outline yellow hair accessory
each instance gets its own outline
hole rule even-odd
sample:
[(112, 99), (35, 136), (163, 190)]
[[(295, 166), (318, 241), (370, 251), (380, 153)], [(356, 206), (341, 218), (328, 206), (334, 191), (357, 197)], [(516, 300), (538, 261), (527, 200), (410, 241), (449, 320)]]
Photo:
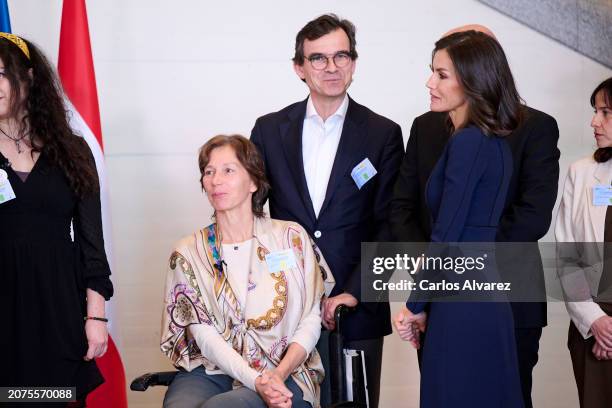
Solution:
[(28, 47), (25, 41), (19, 37), (15, 35), (10, 33), (0, 32), (0, 38), (5, 38), (12, 42), (19, 47), (26, 56), (29, 60), (30, 59), (30, 55)]

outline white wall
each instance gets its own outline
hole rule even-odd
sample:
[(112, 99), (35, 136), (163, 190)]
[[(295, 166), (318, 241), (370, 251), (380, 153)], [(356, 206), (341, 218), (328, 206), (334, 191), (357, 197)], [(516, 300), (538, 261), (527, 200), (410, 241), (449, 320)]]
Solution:
[[(165, 266), (173, 241), (209, 223), (211, 211), (198, 186), (197, 148), (216, 133), (237, 132), (248, 135), (256, 118), (307, 96), (305, 85), (294, 75), (291, 64), (295, 34), (307, 21), (329, 10), (353, 21), (357, 27), (358, 67), (350, 93), (356, 100), (401, 124), (406, 139), (413, 118), (427, 110), (428, 96), (425, 86), (431, 50), (436, 39), (451, 27), (475, 22), (490, 26), (507, 52), (521, 93), (529, 105), (555, 116), (560, 126), (563, 176), (569, 162), (592, 151), (594, 144), (589, 124), (591, 111), (588, 101), (591, 90), (612, 71), (473, 0), (410, 1), (320, 0), (306, 2), (278, 1), (116, 0), (91, 0), (87, 1), (112, 199), (116, 299), (121, 317), (122, 350), (128, 378), (140, 372), (170, 367), (158, 350), (159, 323)], [(541, 344), (541, 361), (536, 370), (534, 396), (539, 407), (577, 407), (571, 368), (565, 345), (567, 318), (561, 305), (551, 305), (550, 322)], [(61, 6), (60, 0), (9, 0), (13, 31), (38, 43), (53, 61), (57, 60)], [(382, 407), (417, 407), (418, 373), (413, 353), (394, 336), (386, 338)], [(144, 394), (129, 393), (130, 407), (160, 406), (161, 390), (153, 390)]]

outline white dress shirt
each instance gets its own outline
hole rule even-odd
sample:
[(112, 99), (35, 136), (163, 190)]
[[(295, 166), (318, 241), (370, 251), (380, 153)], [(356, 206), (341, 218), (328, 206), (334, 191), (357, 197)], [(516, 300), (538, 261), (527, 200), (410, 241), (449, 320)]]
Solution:
[(310, 197), (317, 217), (318, 217), (325, 197), (330, 176), (340, 139), (349, 102), (348, 95), (345, 95), (344, 99), (336, 112), (325, 121), (318, 114), (310, 97), (307, 102), (306, 113), (303, 126), (302, 146), (304, 171)]

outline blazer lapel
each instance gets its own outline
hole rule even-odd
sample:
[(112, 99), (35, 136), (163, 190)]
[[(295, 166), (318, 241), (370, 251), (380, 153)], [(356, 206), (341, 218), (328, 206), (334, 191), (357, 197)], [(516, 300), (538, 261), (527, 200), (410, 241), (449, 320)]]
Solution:
[(366, 139), (366, 133), (364, 125), (366, 114), (361, 106), (349, 98), (349, 105), (344, 122), (341, 136), (331, 172), (326, 191), (326, 195), (319, 214), (319, 219), (333, 197), (337, 185), (341, 181), (345, 174), (351, 170), (351, 166), (355, 165), (366, 157), (361, 157), (362, 146)]
[(302, 143), (303, 120), (305, 116), (307, 99), (295, 106), (295, 108), (287, 115), (289, 120), (280, 124), (280, 132), (285, 156), (299, 194), (301, 197), (308, 216), (313, 223), (316, 218), (313, 205), (309, 194), (303, 166)]

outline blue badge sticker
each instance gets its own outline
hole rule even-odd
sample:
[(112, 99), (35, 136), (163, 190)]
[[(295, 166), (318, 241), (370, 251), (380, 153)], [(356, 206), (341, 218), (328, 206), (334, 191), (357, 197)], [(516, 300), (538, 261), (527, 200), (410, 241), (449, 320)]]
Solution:
[(351, 172), (351, 176), (360, 190), (364, 185), (372, 178), (378, 173), (367, 157), (365, 159), (356, 166), (355, 166)]
[(593, 186), (593, 206), (605, 206), (612, 205), (612, 186), (601, 185)]
[(8, 179), (8, 175), (4, 169), (0, 169), (0, 205), (17, 197), (16, 196)]
[(268, 268), (270, 272), (274, 273), (287, 270), (292, 268), (296, 268), (297, 266), (295, 255), (292, 249), (287, 249), (285, 250), (272, 252), (266, 255), (265, 258)]

